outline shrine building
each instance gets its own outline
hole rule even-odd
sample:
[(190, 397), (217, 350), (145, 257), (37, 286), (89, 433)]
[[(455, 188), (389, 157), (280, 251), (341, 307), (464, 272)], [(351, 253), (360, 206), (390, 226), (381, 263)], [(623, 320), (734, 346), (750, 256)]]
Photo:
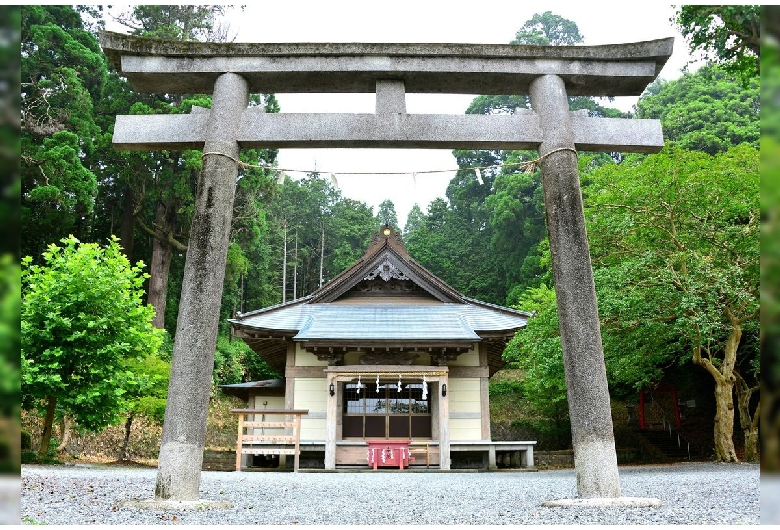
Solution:
[(489, 377), (505, 365), (501, 356), (508, 341), (527, 323), (528, 313), (467, 298), (413, 260), (406, 251), (399, 233), (385, 226), (373, 238), (368, 251), (357, 262), (310, 295), (285, 303), (237, 315), (230, 322), (234, 336), (242, 339), (284, 379), (223, 386), (224, 391), (246, 398), (249, 409), (308, 410), (300, 425), (300, 451), (305, 460), (325, 469), (366, 466), (368, 441), (410, 440), (414, 459), (409, 466), (448, 469), (476, 462), (479, 467), (496, 468), (496, 459), (513, 452), (525, 467), (533, 467), (533, 442), (492, 442), (489, 408)]

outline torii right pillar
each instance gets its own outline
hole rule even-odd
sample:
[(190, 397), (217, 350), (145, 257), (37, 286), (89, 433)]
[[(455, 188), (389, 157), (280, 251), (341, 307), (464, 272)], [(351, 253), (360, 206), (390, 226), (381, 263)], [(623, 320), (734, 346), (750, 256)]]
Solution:
[(621, 496), (609, 396), (595, 289), (585, 222), (572, 124), (564, 81), (556, 75), (542, 75), (530, 83), (530, 95), (533, 108), (539, 116), (543, 137), (539, 149), (548, 230), (551, 252), (568, 398), (578, 493), (580, 498), (613, 498)]

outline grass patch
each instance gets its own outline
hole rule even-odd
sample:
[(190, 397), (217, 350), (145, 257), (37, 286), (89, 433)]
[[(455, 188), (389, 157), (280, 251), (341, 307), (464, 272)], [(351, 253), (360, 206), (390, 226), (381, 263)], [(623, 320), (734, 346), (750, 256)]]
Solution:
[(38, 521), (33, 518), (29, 517), (25, 517), (20, 521), (24, 524), (35, 525), (46, 525), (47, 523)]

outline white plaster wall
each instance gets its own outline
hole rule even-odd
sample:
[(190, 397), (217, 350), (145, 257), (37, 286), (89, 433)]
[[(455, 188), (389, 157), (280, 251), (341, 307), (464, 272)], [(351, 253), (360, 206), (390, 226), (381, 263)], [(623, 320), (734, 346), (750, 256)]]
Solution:
[(309, 418), (303, 417), (301, 427), (301, 435), (300, 437), (301, 441), (305, 441), (324, 442), (326, 437), (326, 418)]
[(480, 393), (480, 378), (450, 378), (448, 386), (449, 411), (450, 415), (449, 423), (450, 431), (450, 439), (455, 441), (472, 440), (482, 440)]
[(450, 378), (448, 388), (447, 396), (449, 400), (449, 406), (450, 414), (457, 413), (481, 413), (480, 396), (480, 378)]
[(326, 402), (328, 398), (325, 378), (296, 378), (294, 388), (294, 408), (298, 410), (309, 410), (309, 416), (303, 416), (301, 424), (301, 440), (311, 441), (315, 440), (324, 441), (326, 434)]
[[(251, 408), (260, 409), (285, 409), (285, 400), (284, 396), (254, 396), (254, 402), (251, 406)], [(266, 406), (263, 402), (267, 402)]]
[(461, 418), (463, 419), (450, 418), (450, 441), (463, 441), (482, 440), (481, 431), (481, 419), (477, 418)]
[(480, 365), (479, 361), (479, 357), (478, 348), (472, 346), (471, 350), (458, 356), (455, 361), (448, 361), (448, 366), (470, 366), (475, 367)]
[(327, 361), (322, 361), (318, 360), (314, 354), (308, 352), (301, 348), (300, 344), (296, 344), (295, 361), (295, 366), (327, 366)]

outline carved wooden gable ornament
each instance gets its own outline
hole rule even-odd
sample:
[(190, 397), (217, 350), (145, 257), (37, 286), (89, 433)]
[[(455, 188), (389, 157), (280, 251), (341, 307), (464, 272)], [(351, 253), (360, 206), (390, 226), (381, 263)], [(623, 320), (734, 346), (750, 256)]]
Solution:
[(385, 226), (373, 236), (371, 245), (365, 255), (355, 264), (329, 282), (313, 294), (310, 303), (326, 303), (333, 302), (347, 295), (356, 295), (360, 293), (377, 296), (415, 293), (425, 294), (442, 302), (453, 303), (462, 303), (463, 296), (429, 272), (410, 257), (399, 234), (390, 227)]

